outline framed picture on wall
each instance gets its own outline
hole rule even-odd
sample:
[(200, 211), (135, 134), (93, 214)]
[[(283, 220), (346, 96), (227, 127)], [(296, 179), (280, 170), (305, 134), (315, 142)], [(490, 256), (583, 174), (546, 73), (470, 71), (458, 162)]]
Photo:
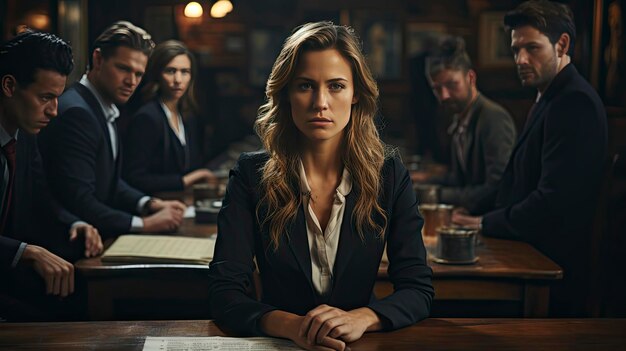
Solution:
[(283, 42), (286, 36), (283, 30), (275, 28), (257, 28), (251, 30), (249, 40), (250, 46), (249, 69), (249, 76), (250, 84), (256, 87), (261, 87), (265, 86), (273, 64), (279, 53)]
[(406, 28), (406, 53), (407, 57), (412, 57), (423, 53), (431, 48), (440, 38), (446, 34), (447, 29), (445, 23), (432, 23), (416, 22), (414, 23), (407, 23)]
[(506, 12), (487, 12), (480, 15), (479, 21), (478, 52), (479, 65), (486, 68), (495, 67), (509, 67), (514, 66), (514, 60), (510, 48), (510, 38), (504, 28), (503, 19)]
[(612, 0), (600, 1), (596, 0), (594, 20), (594, 28), (592, 48), (592, 64), (591, 81), (603, 99), (607, 106), (622, 108), (626, 110), (626, 0)]
[(363, 49), (367, 59), (370, 68), (375, 77), (381, 79), (398, 79), (401, 77), (402, 55), (402, 29), (400, 23), (399, 16), (394, 13), (387, 13), (378, 11), (362, 10), (360, 11), (355, 11), (352, 17), (352, 24), (363, 43)]

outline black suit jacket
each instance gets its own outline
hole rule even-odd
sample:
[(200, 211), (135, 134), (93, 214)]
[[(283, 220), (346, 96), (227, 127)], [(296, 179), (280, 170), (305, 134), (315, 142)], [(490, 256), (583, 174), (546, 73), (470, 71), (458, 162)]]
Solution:
[[(417, 203), (408, 172), (397, 159), (387, 159), (383, 171), (383, 191), (378, 203), (387, 211), (388, 219), (384, 240), (377, 238), (377, 234), (366, 230), (362, 241), (351, 219), (355, 204), (355, 188), (346, 198), (346, 205), (337, 252), (332, 291), (328, 300), (324, 301), (316, 294), (311, 281), (311, 263), (303, 207), (299, 208), (295, 221), (288, 229), (289, 236), (283, 236), (276, 252), (271, 244), (267, 227), (261, 228), (255, 212), (259, 199), (260, 169), (267, 160), (267, 153), (251, 153), (242, 155), (231, 174), (222, 209), (218, 217), (218, 236), (214, 258), (209, 269), (211, 310), (216, 320), (228, 328), (246, 334), (261, 334), (257, 326), (258, 319), (267, 312), (277, 309), (303, 315), (320, 304), (325, 303), (346, 310), (367, 306), (379, 315), (385, 329), (396, 329), (416, 322), (428, 316), (434, 292), (431, 282), (432, 271), (426, 262), (426, 254), (420, 233), (423, 222), (417, 210)], [(381, 300), (374, 300), (372, 293), (385, 243), (389, 259), (389, 277), (395, 288), (395, 293)], [(252, 282), (250, 278), (254, 270), (254, 257), (260, 271), (263, 295), (259, 302), (246, 295), (246, 291)], [(294, 185), (294, 196), (300, 196), (299, 188)]]
[[(466, 208), (472, 213), (481, 213), (491, 208), (502, 175), (504, 171), (515, 143), (516, 133), (513, 121), (509, 113), (501, 106), (480, 94), (472, 106), (470, 119), (465, 136), (465, 143), (464, 154), (459, 156), (453, 142), (451, 149), (451, 171), (446, 177), (433, 182), (443, 184), (440, 201)], [(464, 160), (465, 168), (459, 161), (460, 156)]]
[(59, 98), (58, 117), (52, 120), (47, 128), (40, 133), (39, 142), (47, 177), (53, 194), (69, 210), (98, 228), (101, 234), (105, 238), (128, 232), (131, 226), (132, 213), (136, 213), (138, 201), (144, 194), (131, 187), (120, 178), (122, 153), (119, 144), (117, 159), (113, 158), (107, 124), (101, 108), (95, 96), (82, 84), (76, 83)]
[(525, 128), (514, 149), (502, 179), (496, 202), (496, 209), (483, 216), (483, 235), (524, 240), (532, 244), (564, 268), (564, 282), (553, 289), (551, 304), (553, 312), (558, 315), (580, 315), (584, 302), (592, 216), (607, 149), (607, 123), (605, 109), (596, 92), (579, 74), (572, 64), (562, 69), (534, 107)]
[(186, 145), (182, 145), (170, 126), (166, 116), (158, 100), (154, 99), (142, 106), (132, 118), (128, 127), (124, 142), (125, 151), (123, 167), (123, 177), (130, 185), (150, 194), (161, 191), (180, 191), (184, 189), (182, 178), (187, 173), (200, 167), (200, 153), (195, 140), (195, 126), (192, 120), (184, 119)]
[[(77, 258), (71, 250), (76, 245), (69, 245), (69, 227), (79, 219), (59, 206), (57, 202), (53, 200), (49, 193), (35, 136), (21, 131), (17, 137), (16, 150), (16, 165), (11, 204), (11, 211), (4, 232), (0, 234), (0, 269), (6, 269), (10, 267), (21, 242), (39, 245), (67, 259)], [(4, 169), (4, 157), (0, 162), (0, 169)], [(0, 203), (0, 214), (2, 209), (2, 203)]]

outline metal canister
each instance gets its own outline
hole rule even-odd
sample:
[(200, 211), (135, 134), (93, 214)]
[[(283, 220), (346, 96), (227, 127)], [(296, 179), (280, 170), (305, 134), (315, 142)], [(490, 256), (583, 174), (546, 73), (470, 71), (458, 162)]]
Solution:
[(475, 252), (476, 240), (478, 229), (459, 227), (439, 227), (437, 231), (438, 240), (437, 245), (436, 256), (438, 260), (445, 261), (445, 263), (471, 263), (475, 262), (477, 258)]

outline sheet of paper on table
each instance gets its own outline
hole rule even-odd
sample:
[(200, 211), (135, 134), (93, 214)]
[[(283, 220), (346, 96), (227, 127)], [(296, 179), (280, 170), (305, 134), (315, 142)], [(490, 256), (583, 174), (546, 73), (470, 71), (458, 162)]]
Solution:
[(274, 350), (299, 351), (303, 350), (292, 342), (288, 340), (264, 337), (241, 338), (229, 337), (155, 337), (147, 336), (144, 343), (143, 351), (175, 351), (214, 350), (220, 350), (267, 351)]
[(189, 263), (208, 264), (212, 258), (215, 246), (215, 238), (202, 238), (160, 235), (122, 235), (106, 250), (102, 256), (102, 262), (119, 262), (168, 263)]

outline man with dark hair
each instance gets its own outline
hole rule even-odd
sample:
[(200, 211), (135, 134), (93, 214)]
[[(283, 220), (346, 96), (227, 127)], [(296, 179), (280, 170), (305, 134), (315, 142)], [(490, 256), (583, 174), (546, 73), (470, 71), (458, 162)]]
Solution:
[(566, 5), (543, 0), (525, 2), (505, 16), (505, 24), (511, 32), (511, 45), (522, 86), (537, 88), (538, 94), (502, 179), (495, 205), (495, 210), (476, 218), (457, 214), (452, 219), (460, 224), (482, 226), (483, 235), (528, 241), (564, 268), (564, 280), (551, 288), (551, 313), (555, 316), (583, 316), (587, 314), (585, 307), (588, 297), (591, 224), (607, 149), (607, 123), (605, 109), (596, 92), (580, 75), (570, 61), (575, 39), (575, 30), (572, 12)]
[(185, 205), (177, 201), (164, 201), (146, 196), (130, 186), (120, 178), (122, 150), (115, 123), (119, 113), (117, 106), (126, 103), (140, 82), (146, 66), (149, 54), (154, 46), (149, 34), (142, 29), (126, 21), (120, 21), (107, 28), (94, 42), (88, 73), (62, 95), (59, 101), (59, 117), (50, 123), (49, 128), (40, 135), (40, 149), (52, 191), (64, 206), (97, 226), (104, 238), (131, 232), (152, 232), (175, 231), (181, 224)]
[[(79, 235), (85, 236), (86, 244), (85, 256), (98, 255), (102, 249), (102, 242), (96, 229), (59, 207), (49, 195), (35, 136), (57, 113), (57, 98), (63, 91), (67, 76), (73, 68), (72, 50), (66, 43), (54, 35), (28, 31), (17, 36), (0, 47), (0, 145), (2, 149), (0, 156), (0, 172), (3, 176), (0, 185), (0, 271), (3, 282), (0, 289), (0, 316), (15, 320), (45, 318), (33, 309), (15, 298), (43, 296), (44, 289), (49, 294), (65, 297), (74, 292), (74, 276), (72, 264), (48, 250), (69, 255), (66, 233), (72, 241)], [(28, 282), (31, 275), (36, 274), (44, 279), (34, 279), (36, 286), (40, 285), (42, 290), (25, 288), (21, 282)], [(30, 271), (25, 266), (33, 267)]]
[(493, 200), (498, 185), (514, 144), (516, 135), (514, 123), (509, 113), (502, 107), (479, 92), (476, 85), (477, 76), (471, 65), (471, 61), (465, 50), (465, 43), (461, 37), (446, 37), (426, 59), (426, 74), (432, 89), (437, 99), (447, 113), (453, 114), (453, 122), (448, 131), (452, 135), (451, 160), (451, 172), (443, 177), (429, 178), (423, 174), (416, 174), (413, 180), (441, 184), (440, 202), (459, 206), (473, 214), (482, 213)]

